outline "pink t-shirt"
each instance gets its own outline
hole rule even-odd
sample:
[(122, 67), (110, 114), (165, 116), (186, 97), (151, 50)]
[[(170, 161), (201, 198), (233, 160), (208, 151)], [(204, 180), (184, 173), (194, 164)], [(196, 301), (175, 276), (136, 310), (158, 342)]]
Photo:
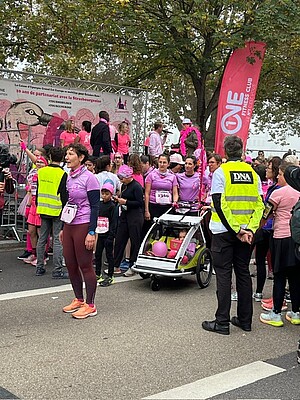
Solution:
[(63, 140), (64, 142), (64, 147), (69, 145), (70, 144), (74, 143), (74, 141), (77, 136), (77, 134), (76, 133), (72, 133), (65, 131), (63, 131), (60, 136), (60, 140)]
[(122, 154), (128, 154), (129, 150), (130, 136), (127, 134), (121, 135), (123, 134), (118, 133), (117, 137), (118, 139), (118, 143), (117, 152), (119, 152)]
[[(161, 174), (158, 169), (155, 169), (146, 177), (145, 182), (146, 184), (149, 183), (151, 184), (150, 197), (149, 199), (150, 203), (163, 204), (158, 200), (165, 197), (166, 201), (164, 204), (171, 204), (173, 200), (173, 187), (178, 186), (178, 183), (175, 174), (169, 171), (165, 174)], [(166, 192), (170, 193), (169, 197), (169, 201), (167, 201)]]
[(299, 199), (299, 192), (294, 189), (291, 186), (287, 185), (273, 191), (269, 198), (277, 207), (274, 213), (273, 227), (274, 231), (274, 237), (275, 239), (291, 237), (290, 226), (291, 211), (293, 207)]
[(79, 139), (79, 143), (80, 143), (85, 146), (90, 154), (92, 154), (93, 150), (90, 144), (90, 141), (91, 133), (89, 133), (85, 131), (80, 131), (78, 134)]
[(144, 189), (144, 179), (142, 174), (133, 174), (132, 176), (134, 180), (136, 180)]

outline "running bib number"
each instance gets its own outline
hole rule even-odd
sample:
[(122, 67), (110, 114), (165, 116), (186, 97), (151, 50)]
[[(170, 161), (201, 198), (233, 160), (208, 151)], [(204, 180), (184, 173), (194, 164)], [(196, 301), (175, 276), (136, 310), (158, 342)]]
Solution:
[(172, 197), (170, 192), (166, 191), (156, 191), (156, 203), (159, 204), (164, 205), (171, 204), (172, 202)]
[(96, 233), (103, 234), (108, 232), (109, 230), (109, 219), (106, 217), (98, 217), (97, 222)]
[(62, 211), (61, 217), (61, 221), (68, 223), (71, 223), (74, 219), (76, 215), (77, 211), (78, 208), (76, 204), (71, 204), (67, 203), (64, 207)]

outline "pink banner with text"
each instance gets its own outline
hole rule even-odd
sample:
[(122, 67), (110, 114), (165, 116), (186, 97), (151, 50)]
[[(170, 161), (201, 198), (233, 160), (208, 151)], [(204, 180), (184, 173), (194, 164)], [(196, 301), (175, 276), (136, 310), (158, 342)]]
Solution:
[(245, 149), (248, 136), (248, 132), (254, 104), (258, 82), (265, 52), (266, 44), (261, 42), (247, 42), (244, 48), (235, 50), (232, 54), (226, 66), (222, 82), (218, 105), (216, 132), (215, 141), (215, 152), (224, 155), (223, 143), (226, 136), (231, 135), (237, 135), (243, 140)]

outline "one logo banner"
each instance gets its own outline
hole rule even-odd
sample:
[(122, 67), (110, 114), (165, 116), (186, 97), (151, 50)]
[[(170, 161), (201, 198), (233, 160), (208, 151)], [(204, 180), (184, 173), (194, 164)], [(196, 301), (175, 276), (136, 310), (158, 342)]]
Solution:
[(218, 105), (215, 145), (215, 152), (224, 155), (223, 143), (226, 136), (231, 135), (237, 135), (243, 140), (245, 149), (248, 136), (248, 131), (253, 110), (257, 87), (260, 73), (265, 52), (266, 44), (261, 42), (247, 42), (245, 48), (235, 50), (231, 56), (224, 71)]

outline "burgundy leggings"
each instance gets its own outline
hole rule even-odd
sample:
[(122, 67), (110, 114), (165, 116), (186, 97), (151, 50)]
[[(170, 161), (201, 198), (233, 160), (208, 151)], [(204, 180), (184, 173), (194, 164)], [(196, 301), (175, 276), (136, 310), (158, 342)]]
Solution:
[(88, 223), (84, 224), (72, 225), (64, 224), (63, 233), (63, 253), (71, 282), (76, 299), (84, 299), (83, 294), (83, 280), (85, 281), (86, 291), (86, 302), (89, 304), (94, 304), (94, 301), (97, 284), (96, 275), (92, 264), (93, 250), (87, 250), (85, 246), (85, 239), (88, 232)]

